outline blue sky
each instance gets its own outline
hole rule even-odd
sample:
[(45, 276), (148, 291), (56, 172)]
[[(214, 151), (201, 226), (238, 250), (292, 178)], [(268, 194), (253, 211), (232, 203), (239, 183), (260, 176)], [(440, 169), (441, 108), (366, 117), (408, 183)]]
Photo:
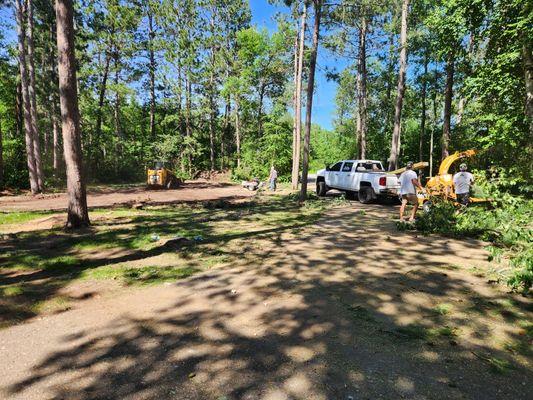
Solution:
[[(313, 122), (318, 124), (327, 129), (332, 129), (335, 110), (335, 95), (337, 86), (336, 82), (328, 81), (325, 76), (325, 68), (336, 68), (341, 71), (345, 64), (345, 60), (336, 60), (332, 54), (325, 52), (323, 48), (319, 48), (318, 61), (318, 65), (312, 116)], [(265, 27), (271, 31), (276, 31), (276, 24), (273, 18), (277, 12), (289, 13), (289, 8), (282, 6), (274, 6), (269, 4), (267, 0), (249, 0), (252, 13), (252, 22), (259, 27)]]

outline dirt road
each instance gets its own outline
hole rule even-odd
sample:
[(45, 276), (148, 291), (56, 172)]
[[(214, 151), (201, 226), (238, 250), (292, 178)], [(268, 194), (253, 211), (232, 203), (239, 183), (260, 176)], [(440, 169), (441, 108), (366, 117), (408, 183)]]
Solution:
[(125, 291), (118, 297), (87, 300), (82, 307), (0, 331), (0, 398), (13, 399), (262, 399), (530, 399), (533, 376), (530, 357), (513, 357), (512, 366), (496, 373), (490, 367), (510, 358), (501, 341), (521, 338), (519, 321), (531, 321), (531, 303), (517, 297), (513, 301), (520, 311), (503, 308), (511, 297), (484, 277), (472, 274), (472, 268), (486, 269), (487, 254), (481, 242), (417, 236), (413, 233), (397, 232), (391, 217), (393, 209), (376, 205), (353, 205), (332, 209), (315, 224), (295, 233), (280, 231), (263, 240), (250, 233), (251, 246), (238, 263), (220, 267), (177, 283)]
[[(153, 204), (187, 203), (197, 201), (220, 200), (243, 200), (254, 194), (237, 185), (226, 183), (197, 180), (184, 183), (179, 189), (171, 190), (147, 190), (143, 185), (129, 188), (117, 188), (107, 187), (89, 190), (88, 195), (88, 206), (92, 208), (129, 204), (137, 202), (145, 202)], [(33, 196), (28, 195), (0, 197), (0, 211), (41, 211), (46, 210), (59, 211), (66, 210), (67, 204), (67, 197), (65, 193), (58, 193)]]

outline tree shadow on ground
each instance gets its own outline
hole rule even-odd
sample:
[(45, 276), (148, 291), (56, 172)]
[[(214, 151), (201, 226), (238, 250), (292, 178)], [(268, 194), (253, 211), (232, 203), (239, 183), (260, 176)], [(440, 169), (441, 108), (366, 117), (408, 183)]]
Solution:
[[(448, 267), (459, 260), (465, 261), (464, 252), (470, 250), (468, 262), (481, 264), (485, 256), (478, 242), (453, 240), (436, 236), (422, 237), (404, 232), (393, 235), (393, 222), (382, 218), (383, 210), (373, 205), (363, 213), (356, 211), (331, 212), (313, 228), (289, 235), (290, 227), (268, 231), (258, 245), (247, 250), (250, 256), (230, 249), (224, 251), (241, 256), (230, 268), (212, 270), (172, 285), (169, 296), (152, 303), (146, 312), (131, 310), (126, 314), (103, 316), (97, 325), (82, 326), (60, 337), (53, 351), (43, 355), (25, 377), (11, 381), (4, 392), (9, 398), (46, 389), (51, 397), (67, 399), (121, 398), (240, 399), (394, 399), (527, 399), (533, 380), (533, 372), (514, 360), (511, 367), (494, 374), (496, 360), (509, 360), (509, 354), (493, 344), (494, 323), (499, 321), (488, 308), (474, 306), (481, 301), (498, 303), (505, 295), (487, 286), (484, 281)], [(478, 312), (466, 319), (461, 313), (446, 315), (435, 314), (435, 304), (450, 302), (456, 307), (472, 304)], [(510, 325), (502, 327), (508, 338), (523, 340)], [(520, 309), (518, 318), (531, 318), (531, 310)]]
[[(38, 314), (33, 305), (53, 298), (63, 288), (89, 270), (148, 259), (167, 253), (178, 254), (187, 261), (184, 270), (195, 273), (204, 269), (201, 256), (231, 255), (218, 249), (222, 245), (241, 239), (251, 240), (303, 227), (312, 223), (319, 216), (318, 212), (306, 216), (298, 212), (298, 205), (285, 198), (280, 198), (263, 203), (252, 201), (245, 203), (235, 203), (224, 201), (207, 202), (194, 208), (184, 207), (154, 209), (145, 214), (118, 217), (111, 220), (98, 221), (91, 227), (75, 232), (66, 232), (59, 230), (36, 231), (14, 236), (0, 241), (0, 323), (22, 322)], [(281, 213), (287, 213), (270, 225), (264, 222), (252, 231), (240, 229), (236, 221), (252, 221)], [(151, 273), (137, 278), (136, 283), (149, 283), (165, 276), (166, 270), (158, 271), (152, 268)], [(231, 229), (220, 232), (214, 230), (214, 223), (229, 223)], [(4, 295), (13, 286), (24, 288), (23, 292), (14, 296)], [(153, 234), (168, 238), (150, 245)], [(89, 252), (79, 252), (80, 247), (89, 247)], [(108, 250), (91, 251), (91, 247), (100, 250), (102, 246)], [(195, 236), (202, 237), (201, 241), (194, 241)], [(233, 257), (240, 256), (234, 253)]]

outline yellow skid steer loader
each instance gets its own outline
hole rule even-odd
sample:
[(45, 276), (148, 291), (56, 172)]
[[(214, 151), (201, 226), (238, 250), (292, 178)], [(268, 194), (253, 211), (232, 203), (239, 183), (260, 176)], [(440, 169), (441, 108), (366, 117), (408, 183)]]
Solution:
[(163, 162), (156, 162), (155, 167), (147, 170), (147, 185), (149, 189), (176, 189), (180, 186), (182, 182), (170, 169), (166, 168)]

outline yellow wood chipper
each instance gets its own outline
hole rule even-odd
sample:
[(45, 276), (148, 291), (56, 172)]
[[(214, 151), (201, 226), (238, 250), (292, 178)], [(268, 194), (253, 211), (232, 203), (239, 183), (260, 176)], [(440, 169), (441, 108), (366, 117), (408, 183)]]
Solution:
[[(419, 203), (426, 212), (431, 206), (431, 198), (439, 198), (451, 201), (455, 204), (459, 205), (454, 189), (453, 176), (449, 171), (454, 162), (462, 159), (471, 157), (476, 154), (476, 150), (470, 150), (461, 152), (457, 152), (445, 158), (441, 163), (438, 174), (428, 179), (425, 186), (425, 192), (418, 195)], [(472, 203), (485, 203), (491, 200), (484, 198), (470, 197), (469, 202)]]
[(147, 169), (147, 185), (149, 189), (175, 189), (179, 187), (182, 182), (170, 169), (166, 168), (164, 162), (156, 162), (154, 169)]

